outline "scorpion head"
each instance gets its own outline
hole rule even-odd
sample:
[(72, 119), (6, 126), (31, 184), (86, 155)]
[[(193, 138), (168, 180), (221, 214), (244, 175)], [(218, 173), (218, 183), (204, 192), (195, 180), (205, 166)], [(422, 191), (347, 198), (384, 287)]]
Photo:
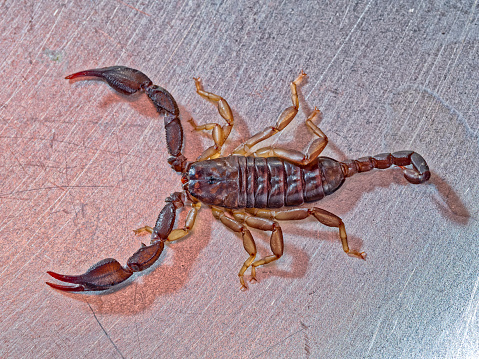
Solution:
[(238, 170), (232, 166), (228, 161), (222, 158), (192, 163), (183, 178), (184, 186), (185, 190), (194, 197), (204, 203), (210, 205), (219, 205), (232, 208), (237, 207), (238, 199)]

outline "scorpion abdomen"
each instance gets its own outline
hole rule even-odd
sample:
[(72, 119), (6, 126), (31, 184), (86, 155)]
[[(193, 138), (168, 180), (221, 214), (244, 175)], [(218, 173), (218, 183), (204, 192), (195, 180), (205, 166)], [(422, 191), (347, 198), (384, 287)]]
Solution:
[(317, 201), (332, 193), (340, 187), (344, 181), (344, 176), (339, 162), (326, 157), (320, 157), (307, 166), (300, 166), (276, 157), (265, 158), (259, 157), (231, 156), (192, 163), (188, 171), (187, 180), (185, 187), (192, 196), (204, 203), (232, 209), (239, 208), (279, 208), (285, 206), (297, 206), (307, 202)]

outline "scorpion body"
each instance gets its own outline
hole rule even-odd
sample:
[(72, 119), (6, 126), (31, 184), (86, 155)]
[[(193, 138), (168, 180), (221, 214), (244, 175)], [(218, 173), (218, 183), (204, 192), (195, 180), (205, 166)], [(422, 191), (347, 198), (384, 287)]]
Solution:
[[(260, 157), (231, 156), (192, 163), (188, 168), (184, 177), (185, 184), (183, 188), (192, 196), (205, 204), (231, 209), (252, 208), (280, 208), (284, 206), (297, 206), (310, 202), (315, 202), (333, 193), (341, 187), (346, 178), (356, 173), (369, 171), (376, 168), (383, 169), (388, 168), (393, 165), (402, 166), (410, 165), (412, 160), (417, 160), (419, 164), (422, 158), (413, 151), (401, 151), (393, 154), (387, 153), (344, 162), (340, 162), (327, 157), (319, 157), (307, 166), (300, 166), (277, 157), (264, 158)], [(414, 172), (406, 178), (413, 183), (421, 183), (414, 176)]]
[[(126, 280), (134, 273), (148, 268), (158, 259), (166, 244), (187, 236), (193, 228), (201, 204), (209, 206), (215, 218), (242, 237), (244, 247), (249, 256), (242, 266), (238, 274), (242, 288), (247, 288), (243, 277), (247, 269), (251, 267), (251, 281), (256, 279), (256, 267), (275, 261), (282, 256), (284, 247), (282, 231), (278, 220), (300, 220), (312, 216), (326, 226), (338, 228), (343, 250), (350, 256), (365, 260), (366, 254), (349, 248), (345, 227), (341, 219), (332, 213), (317, 207), (308, 208), (298, 207), (305, 203), (318, 201), (340, 188), (346, 178), (360, 172), (388, 168), (394, 165), (403, 168), (405, 177), (410, 183), (419, 184), (427, 181), (431, 175), (423, 157), (412, 151), (401, 151), (341, 162), (319, 155), (328, 142), (326, 135), (313, 123), (322, 113), (316, 108), (306, 120), (306, 124), (316, 137), (306, 154), (298, 151), (267, 146), (253, 151), (254, 146), (284, 129), (298, 113), (299, 103), (296, 87), (305, 75), (303, 71), (290, 85), (292, 105), (284, 110), (273, 127), (268, 127), (253, 136), (233, 151), (229, 156), (221, 157), (221, 150), (234, 124), (233, 116), (228, 104), (222, 97), (202, 90), (199, 79), (195, 79), (197, 94), (216, 104), (220, 114), (227, 123), (222, 126), (216, 123), (197, 125), (190, 119), (191, 124), (196, 131), (212, 131), (214, 144), (203, 152), (195, 162), (189, 162), (181, 152), (183, 145), (183, 131), (176, 102), (168, 91), (156, 85), (144, 74), (137, 70), (121, 66), (103, 68), (83, 71), (67, 76), (67, 79), (95, 77), (105, 80), (112, 88), (125, 95), (145, 92), (164, 119), (170, 167), (182, 175), (183, 192), (173, 192), (167, 199), (154, 227), (145, 226), (134, 231), (138, 234), (151, 233), (151, 245), (144, 245), (128, 259), (126, 266), (111, 258), (104, 259), (93, 266), (83, 274), (72, 276), (49, 272), (52, 277), (75, 286), (67, 286), (47, 282), (51, 287), (64, 291), (98, 291), (108, 289)], [(256, 246), (249, 228), (271, 231), (270, 244), (272, 255), (256, 260)], [(183, 227), (174, 229), (177, 211), (186, 204), (191, 207)]]
[(298, 206), (304, 203), (320, 200), (340, 187), (344, 180), (339, 162), (325, 157), (319, 158), (307, 167), (302, 167), (276, 157), (269, 158), (236, 156), (229, 156), (192, 164), (187, 173), (187, 183), (184, 188), (193, 196), (205, 204), (231, 209), (250, 208), (280, 208), (284, 206)]

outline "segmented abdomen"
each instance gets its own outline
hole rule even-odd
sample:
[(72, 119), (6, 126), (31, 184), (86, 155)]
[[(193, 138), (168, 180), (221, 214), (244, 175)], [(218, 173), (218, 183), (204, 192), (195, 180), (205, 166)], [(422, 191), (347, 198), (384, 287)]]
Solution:
[(320, 157), (307, 166), (301, 167), (276, 157), (265, 158), (257, 157), (229, 156), (215, 159), (192, 163), (188, 171), (187, 180), (187, 188), (190, 194), (205, 204), (214, 205), (229, 208), (277, 208), (285, 206), (296, 206), (306, 202), (318, 201), (338, 189), (344, 181), (344, 177), (340, 163), (330, 158)]
[(277, 158), (245, 157), (235, 157), (238, 162), (240, 188), (239, 189), (238, 197), (240, 207), (253, 208), (276, 208), (284, 206), (292, 206), (302, 204), (309, 193), (305, 189), (310, 186), (311, 182), (315, 183), (317, 199), (323, 198), (322, 183), (319, 171), (316, 171), (313, 181), (305, 184), (303, 173), (299, 167)]
[(277, 208), (285, 206), (296, 206), (306, 202), (316, 201), (333, 192), (342, 184), (344, 180), (339, 163), (333, 159), (321, 157), (310, 165), (305, 167), (301, 167), (291, 163), (275, 157), (266, 158), (254, 157), (238, 157), (238, 167), (241, 173), (240, 178), (240, 204), (244, 203), (245, 208)]

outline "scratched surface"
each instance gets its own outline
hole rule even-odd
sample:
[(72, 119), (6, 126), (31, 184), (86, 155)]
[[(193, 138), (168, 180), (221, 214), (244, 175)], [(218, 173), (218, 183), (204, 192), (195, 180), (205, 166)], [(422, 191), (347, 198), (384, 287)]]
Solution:
[[(290, 2), (180, 1), (151, 4), (146, 1), (25, 1), (5, 0), (0, 3), (0, 165), (0, 283), (2, 302), (0, 321), (0, 357), (177, 358), (215, 357), (220, 358), (470, 358), (479, 356), (478, 174), (479, 162), (479, 10), (476, 2), (357, 1), (313, 2), (299, 6)], [(206, 88), (228, 99), (236, 120), (226, 153), (258, 130), (273, 124), (278, 114), (290, 104), (288, 83), (303, 69), (310, 77), (301, 85), (299, 117), (271, 144), (304, 149), (312, 139), (302, 122), (316, 105), (325, 114), (319, 125), (331, 140), (323, 154), (341, 159), (407, 149), (422, 153), (432, 169), (431, 181), (423, 185), (409, 185), (397, 169), (353, 176), (338, 193), (317, 204), (343, 217), (352, 246), (369, 254), (365, 262), (344, 255), (336, 232), (312, 220), (284, 223), (285, 254), (278, 262), (258, 269), (258, 281), (241, 293), (236, 273), (247, 256), (239, 237), (213, 220), (209, 209), (202, 208), (193, 235), (166, 248), (157, 265), (143, 275), (136, 275), (118, 290), (102, 295), (63, 294), (46, 286), (47, 270), (77, 275), (102, 258), (113, 257), (124, 263), (146, 238), (135, 237), (132, 229), (153, 224), (167, 194), (180, 189), (180, 177), (169, 168), (162, 120), (143, 96), (127, 99), (98, 81), (70, 83), (63, 78), (74, 71), (117, 64), (138, 68), (174, 95), (180, 107), (186, 138), (185, 154), (192, 159), (211, 143), (209, 136), (193, 134), (185, 121), (192, 117), (199, 123), (221, 120), (214, 107), (196, 96), (192, 77), (200, 75)], [(268, 254), (268, 234), (254, 232), (260, 256)]]

